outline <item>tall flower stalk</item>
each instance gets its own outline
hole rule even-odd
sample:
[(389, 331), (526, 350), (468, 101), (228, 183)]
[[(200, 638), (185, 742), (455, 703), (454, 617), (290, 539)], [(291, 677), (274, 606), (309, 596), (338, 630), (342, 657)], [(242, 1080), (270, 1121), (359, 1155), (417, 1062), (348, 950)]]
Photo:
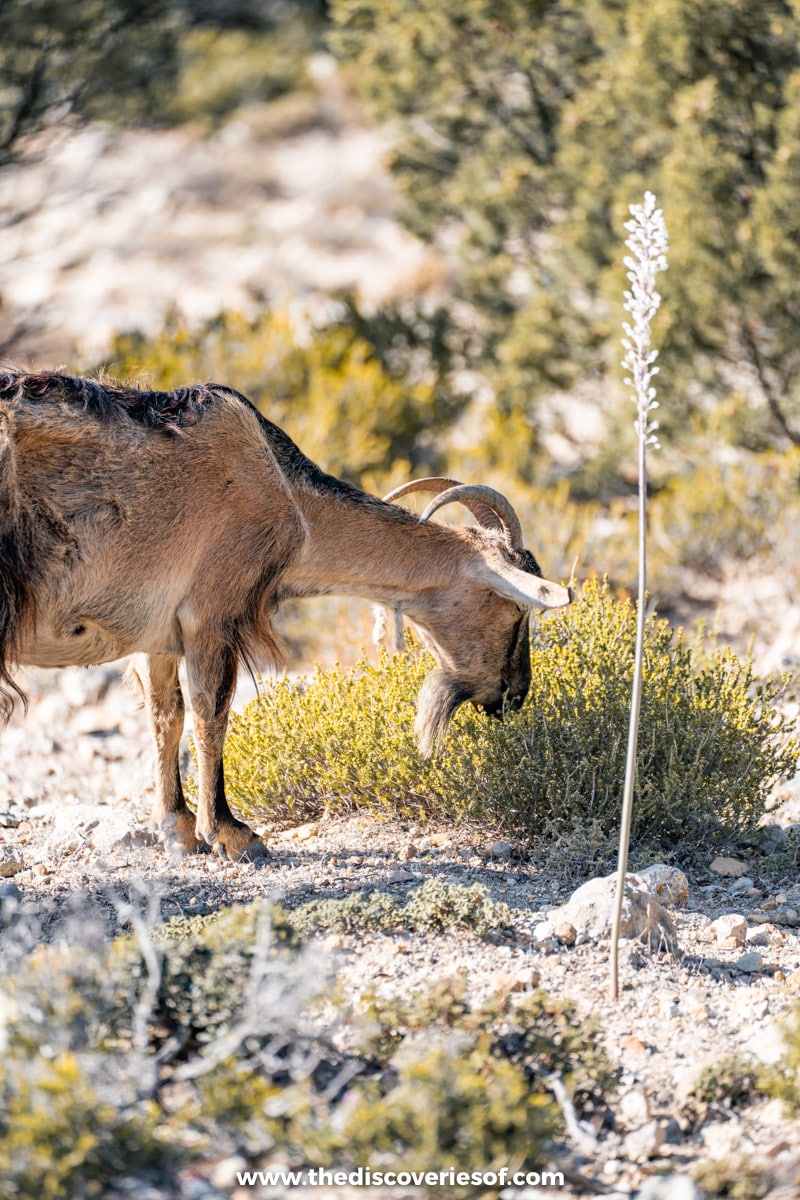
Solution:
[(631, 219), (624, 224), (628, 237), (625, 244), (630, 252), (623, 260), (631, 287), (624, 294), (624, 307), (633, 320), (623, 323), (625, 356), (621, 363), (627, 374), (624, 382), (633, 389), (637, 412), (635, 424), (638, 447), (638, 553), (639, 569), (634, 667), (624, 786), (615, 903), (611, 936), (611, 1000), (618, 999), (618, 962), (619, 936), (626, 878), (632, 813), (642, 686), (646, 604), (647, 448), (658, 448), (658, 424), (653, 415), (658, 406), (653, 379), (658, 372), (655, 362), (659, 353), (651, 347), (651, 323), (660, 305), (661, 298), (655, 287), (657, 273), (667, 268), (668, 239), (662, 211), (657, 208), (654, 194), (646, 192), (643, 204), (630, 206)]

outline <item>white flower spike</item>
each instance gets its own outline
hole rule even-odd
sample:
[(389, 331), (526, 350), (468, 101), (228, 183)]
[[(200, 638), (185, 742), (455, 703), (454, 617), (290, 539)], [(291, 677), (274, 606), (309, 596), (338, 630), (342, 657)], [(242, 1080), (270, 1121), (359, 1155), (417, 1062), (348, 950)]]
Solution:
[(632, 323), (624, 321), (622, 344), (626, 352), (622, 365), (628, 374), (624, 382), (634, 390), (638, 412), (635, 424), (637, 435), (644, 436), (647, 445), (658, 448), (656, 433), (658, 423), (650, 419), (650, 414), (657, 407), (656, 392), (651, 382), (659, 370), (654, 365), (659, 351), (650, 348), (651, 322), (660, 305), (661, 298), (655, 287), (657, 273), (667, 269), (668, 238), (662, 210), (657, 208), (654, 195), (646, 191), (643, 204), (630, 206), (631, 219), (624, 224), (629, 235), (625, 244), (631, 254), (623, 259), (631, 289), (624, 292), (624, 308), (632, 316)]

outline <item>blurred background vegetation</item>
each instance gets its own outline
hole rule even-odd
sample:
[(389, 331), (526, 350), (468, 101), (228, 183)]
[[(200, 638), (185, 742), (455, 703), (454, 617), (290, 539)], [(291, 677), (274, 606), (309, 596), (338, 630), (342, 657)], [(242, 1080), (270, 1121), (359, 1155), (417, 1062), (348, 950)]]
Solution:
[(628, 206), (650, 188), (666, 211), (671, 255), (654, 337), (661, 350), (662, 452), (652, 459), (652, 584), (661, 610), (686, 615), (710, 580), (723, 581), (750, 560), (797, 590), (791, 536), (797, 520), (800, 467), (800, 205), (800, 6), (796, 0), (661, 0), (586, 0), (574, 5), (541, 0), (278, 0), (6, 0), (0, 11), (0, 166), (26, 160), (43, 126), (89, 120), (154, 129), (189, 122), (210, 133), (254, 105), (276, 112), (274, 135), (280, 138), (282, 113), (324, 122), (312, 62), (331, 53), (357, 116), (386, 130), (388, 168), (401, 199), (397, 217), (445, 264), (434, 285), (369, 306), (354, 294), (336, 294), (321, 308), (226, 312), (198, 327), (174, 310), (157, 335), (121, 329), (103, 362), (122, 375), (142, 373), (158, 387), (200, 377), (221, 379), (247, 393), (327, 468), (377, 492), (410, 475), (444, 470), (492, 483), (511, 495), (548, 574), (565, 576), (574, 557), (623, 586), (632, 586), (633, 410), (621, 384), (622, 245)]

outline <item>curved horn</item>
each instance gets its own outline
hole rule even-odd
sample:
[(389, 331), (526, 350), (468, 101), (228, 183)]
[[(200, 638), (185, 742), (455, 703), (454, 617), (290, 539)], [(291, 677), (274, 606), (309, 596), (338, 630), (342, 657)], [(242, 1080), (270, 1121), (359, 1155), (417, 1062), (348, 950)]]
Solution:
[(443, 477), (428, 477), (407, 482), (395, 488), (383, 497), (384, 502), (394, 502), (404, 495), (420, 491), (424, 491), (437, 494), (452, 487), (462, 486), (459, 481)]
[(439, 493), (428, 505), (420, 517), (420, 522), (427, 521), (438, 509), (451, 502), (460, 502), (470, 509), (481, 523), (487, 526), (488, 522), (481, 520), (473, 506), (490, 511), (493, 517), (492, 526), (502, 528), (512, 549), (518, 550), (523, 548), (523, 535), (520, 521), (510, 503), (501, 493), (485, 485), (469, 485), (459, 484)]
[[(482, 527), (504, 532), (509, 539), (513, 548), (522, 548), (522, 534), (517, 517), (507, 500), (493, 489), (479, 485), (464, 485), (459, 481), (444, 477), (428, 477), (402, 484), (382, 498), (387, 502), (394, 502), (402, 496), (420, 491), (429, 492), (439, 496), (456, 489), (461, 489), (460, 495), (452, 497), (465, 505)], [(434, 509), (426, 509), (419, 521), (425, 520)], [(519, 532), (519, 542), (514, 542), (515, 530)], [(510, 524), (506, 524), (506, 517), (509, 513), (511, 518)], [(496, 502), (499, 498), (501, 505), (499, 512)], [(445, 503), (444, 498), (438, 503)]]

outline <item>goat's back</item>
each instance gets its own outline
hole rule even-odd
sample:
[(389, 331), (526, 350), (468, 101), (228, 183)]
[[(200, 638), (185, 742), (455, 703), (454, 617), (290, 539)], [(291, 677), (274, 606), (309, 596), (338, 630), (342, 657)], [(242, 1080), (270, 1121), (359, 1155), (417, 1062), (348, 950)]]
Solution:
[(201, 625), (242, 629), (266, 611), (268, 594), (303, 541), (303, 523), (289, 485), (267, 441), (257, 414), (239, 394), (209, 384), (167, 392), (144, 391), (107, 381), (86, 381), (49, 373), (30, 375), (11, 371), (0, 376), (0, 434), (5, 430), (5, 452), (0, 445), (0, 489), (8, 501), (1, 536), (6, 556), (18, 560), (16, 593), (8, 602), (5, 636), (0, 599), (0, 689), (9, 659), (49, 666), (105, 661), (138, 651), (180, 654), (188, 629)]

